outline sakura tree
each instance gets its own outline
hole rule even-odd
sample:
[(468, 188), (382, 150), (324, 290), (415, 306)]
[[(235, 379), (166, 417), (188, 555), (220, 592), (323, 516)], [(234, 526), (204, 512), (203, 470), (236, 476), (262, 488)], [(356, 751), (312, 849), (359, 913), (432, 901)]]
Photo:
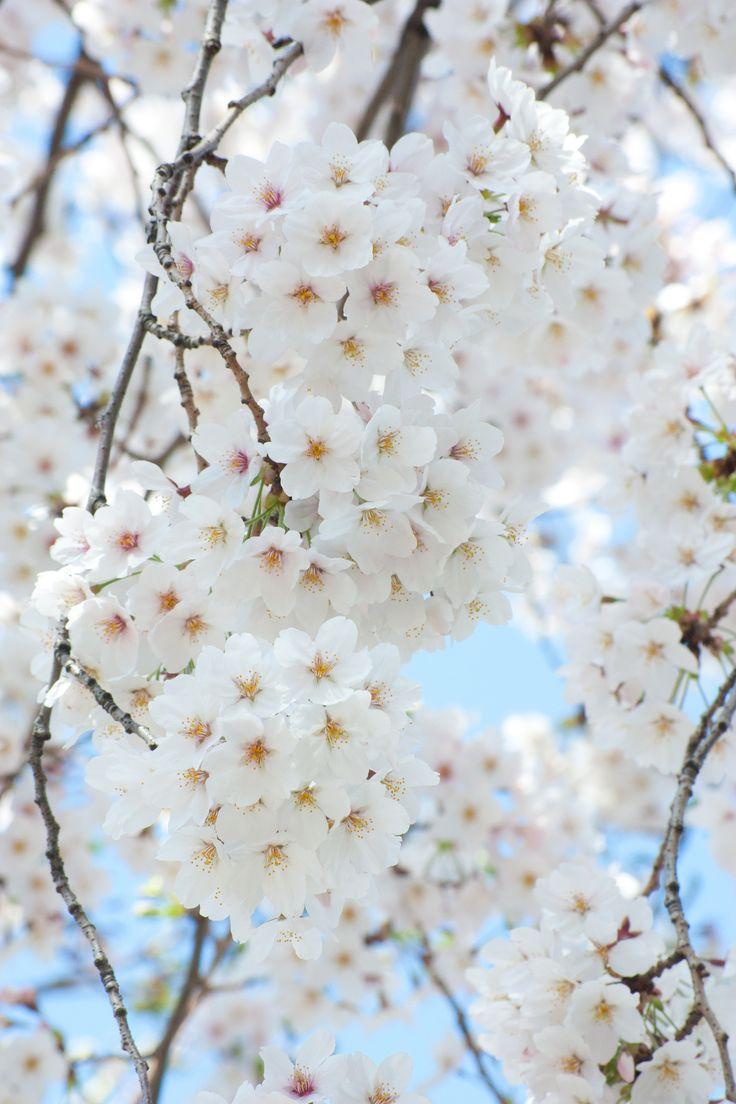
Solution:
[[(536, 1104), (695, 1104), (736, 1099), (736, 934), (714, 906), (725, 876), (736, 874), (736, 384), (731, 293), (736, 20), (727, 1), (633, 0), (167, 0), (119, 5), (106, 0), (7, 0), (0, 9), (7, 293), (2, 309), (3, 550), (0, 691), (0, 911), (3, 965), (0, 1103), (435, 1104), (457, 1100)], [(416, 658), (476, 637), (477, 678), (497, 692), (504, 641), (523, 634), (565, 684), (566, 716), (525, 711), (480, 728), (462, 699), (442, 710), (423, 707)]]

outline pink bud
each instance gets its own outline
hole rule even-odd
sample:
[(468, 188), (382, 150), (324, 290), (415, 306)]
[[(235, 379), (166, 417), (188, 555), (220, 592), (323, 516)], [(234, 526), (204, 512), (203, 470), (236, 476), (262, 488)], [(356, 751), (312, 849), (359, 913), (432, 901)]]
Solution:
[(623, 1050), (619, 1056), (616, 1064), (616, 1068), (619, 1075), (624, 1082), (629, 1083), (633, 1082), (635, 1073), (634, 1059), (628, 1051)]

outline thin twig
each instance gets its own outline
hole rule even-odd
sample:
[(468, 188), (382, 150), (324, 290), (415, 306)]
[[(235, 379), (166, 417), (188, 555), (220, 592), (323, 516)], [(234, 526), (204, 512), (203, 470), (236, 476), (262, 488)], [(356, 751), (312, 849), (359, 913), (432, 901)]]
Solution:
[(703, 114), (684, 86), (679, 83), (667, 70), (664, 65), (660, 65), (658, 72), (661, 81), (684, 105), (699, 129), (704, 145), (713, 155), (729, 178), (732, 190), (736, 191), (736, 172), (718, 148), (712, 135), (708, 124)]
[[(70, 885), (60, 846), (60, 828), (49, 802), (43, 760), (45, 744), (50, 738), (51, 706), (44, 704), (38, 713), (34, 723), (29, 761), (33, 773), (36, 803), (41, 813), (46, 832), (46, 855), (55, 889), (62, 898), (70, 915), (90, 945), (95, 966), (117, 1022), (122, 1048), (131, 1058), (138, 1077), (144, 1104), (153, 1104), (150, 1092), (147, 1063), (140, 1053), (132, 1035), (121, 990), (111, 963), (102, 945), (96, 928)], [(56, 683), (61, 673), (59, 657), (55, 653), (50, 680), (50, 687)]]
[[(198, 426), (199, 412), (195, 402), (192, 386), (186, 371), (185, 358), (185, 349), (177, 346), (174, 351), (176, 367), (174, 378), (178, 388), (180, 397), (180, 404), (186, 415), (189, 429), (189, 444)], [(198, 471), (201, 472), (208, 464), (192, 446), (196, 461)]]
[(34, 197), (31, 212), (14, 260), (9, 267), (13, 281), (17, 281), (25, 272), (32, 253), (45, 228), (45, 213), (47, 200), (56, 168), (60, 160), (59, 155), (70, 116), (82, 88), (89, 77), (76, 66), (71, 71), (55, 116), (47, 147), (46, 162), (47, 169), (40, 173), (34, 191)]
[[(72, 918), (79, 927), (92, 948), (93, 959), (118, 1024), (122, 1047), (131, 1056), (140, 1084), (143, 1104), (153, 1104), (146, 1060), (141, 1055), (132, 1036), (122, 995), (112, 966), (102, 947), (96, 929), (71, 886), (65, 868), (59, 841), (59, 825), (50, 806), (43, 760), (44, 746), (50, 738), (51, 706), (45, 701), (34, 721), (29, 760), (34, 778), (35, 796), (46, 830), (47, 856), (55, 888), (64, 901)], [(147, 274), (144, 280), (140, 304), (110, 399), (101, 419), (101, 430), (87, 508), (93, 513), (105, 500), (105, 488), (116, 424), (134, 370), (138, 361), (146, 331), (144, 320), (151, 312), (151, 304), (158, 282), (158, 277)], [(212, 0), (207, 20), (204, 40), (200, 48), (195, 69), (195, 78), (185, 92), (186, 109), (180, 149), (188, 144), (191, 136), (188, 128), (197, 126), (204, 88), (214, 56), (219, 48), (219, 34), (228, 0)], [(170, 183), (168, 189), (161, 183), (168, 176), (159, 169), (154, 177), (149, 240), (154, 240), (163, 227), (159, 209), (172, 200), (178, 181), (169, 174)], [(76, 84), (84, 78), (73, 73), (65, 93), (65, 104), (60, 108), (49, 148), (51, 154), (59, 147), (76, 94)], [(49, 689), (56, 684), (67, 662), (77, 672), (70, 656), (64, 656), (65, 626), (62, 621), (58, 632), (49, 684)], [(28, 254), (41, 229), (43, 216), (43, 203), (32, 224), (35, 234), (26, 250)], [(49, 177), (41, 187), (48, 189)]]
[(624, 24), (634, 15), (645, 6), (648, 0), (631, 0), (610, 23), (604, 25), (586, 47), (582, 49), (568, 65), (562, 69), (546, 84), (536, 94), (537, 100), (544, 100), (571, 75), (582, 70), (593, 55), (615, 34), (620, 31)]
[(144, 325), (148, 332), (162, 340), (167, 341), (177, 347), (188, 349), (197, 349), (203, 346), (212, 346), (212, 338), (208, 335), (193, 337), (189, 336), (172, 327), (168, 327), (156, 321), (154, 315), (150, 314), (144, 319)]
[(129, 734), (137, 736), (146, 743), (149, 749), (156, 750), (157, 743), (145, 727), (136, 722), (134, 718), (117, 704), (111, 694), (101, 686), (93, 676), (76, 660), (69, 655), (69, 644), (60, 643), (57, 647), (57, 651), (62, 657), (62, 670), (73, 678), (88, 690), (98, 705)]
[[(17, 206), (20, 201), (30, 193), (34, 192), (38, 195), (39, 190), (44, 182), (53, 175), (61, 162), (81, 151), (94, 139), (105, 132), (117, 121), (118, 115), (113, 112), (73, 142), (60, 147), (47, 157), (46, 165), (8, 201), (10, 208)], [(136, 93), (122, 106), (126, 107), (135, 97)], [(43, 230), (42, 226), (39, 233)]]
[(708, 967), (692, 947), (689, 924), (684, 911), (677, 870), (679, 851), (684, 829), (684, 817), (697, 779), (709, 753), (730, 727), (736, 707), (736, 669), (734, 669), (721, 686), (714, 700), (702, 716), (687, 746), (683, 765), (678, 775), (676, 789), (662, 843), (643, 893), (651, 893), (659, 884), (662, 871), (664, 872), (665, 904), (676, 934), (675, 952), (688, 964), (694, 993), (693, 1007), (686, 1021), (688, 1032), (702, 1019), (709, 1025), (717, 1046), (728, 1100), (736, 1102), (736, 1083), (728, 1048), (728, 1037), (711, 1006), (705, 991), (704, 979)]
[(151, 303), (158, 284), (158, 277), (146, 273), (140, 303), (133, 327), (109, 401), (100, 418), (100, 433), (94, 471), (89, 492), (87, 507), (93, 514), (99, 506), (105, 503), (105, 486), (110, 460), (115, 429), (122, 404), (131, 378), (137, 364), (146, 332), (144, 320), (151, 312)]
[(173, 257), (171, 244), (164, 228), (164, 237), (155, 246), (156, 254), (160, 263), (170, 280), (182, 291), (186, 307), (196, 313), (206, 324), (210, 332), (212, 346), (219, 352), (238, 385), (242, 402), (250, 410), (256, 424), (259, 442), (264, 443), (268, 441), (268, 432), (263, 411), (250, 389), (249, 376), (241, 364), (224, 328), (199, 301), (193, 293), (191, 281), (181, 275)]
[(152, 1056), (153, 1071), (151, 1077), (151, 1096), (153, 1104), (158, 1104), (174, 1041), (189, 1012), (197, 992), (201, 987), (201, 979), (200, 972), (202, 955), (209, 926), (209, 921), (198, 913), (194, 919), (195, 926), (191, 952), (187, 972), (178, 997), (169, 1017), (163, 1034)]
[(728, 1048), (728, 1037), (712, 1007), (705, 991), (704, 977), (708, 968), (692, 947), (689, 924), (684, 912), (677, 870), (680, 843), (684, 829), (684, 816), (698, 776), (710, 751), (730, 727), (736, 707), (736, 669), (734, 669), (722, 685), (714, 701), (702, 718), (688, 745), (684, 763), (679, 775), (665, 836), (662, 867), (664, 872), (665, 904), (676, 934), (676, 949), (680, 951), (689, 968), (695, 997), (691, 1015), (698, 1011), (710, 1028), (717, 1046), (726, 1090), (726, 1099), (736, 1102), (736, 1082)]
[(485, 1057), (471, 1030), (465, 1011), (448, 985), (437, 970), (434, 961), (434, 957), (425, 936), (421, 960), (427, 974), (434, 986), (444, 998), (454, 1015), (457, 1028), (473, 1061), (479, 1076), (485, 1085), (496, 1104), (511, 1104), (510, 1100), (495, 1084), (486, 1066)]

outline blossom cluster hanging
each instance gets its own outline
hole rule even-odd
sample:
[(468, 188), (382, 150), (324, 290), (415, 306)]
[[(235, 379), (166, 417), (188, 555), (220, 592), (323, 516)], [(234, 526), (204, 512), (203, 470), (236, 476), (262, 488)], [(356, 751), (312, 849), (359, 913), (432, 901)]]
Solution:
[[(272, 387), (262, 411), (249, 403), (218, 424), (200, 421), (191, 439), (202, 470), (181, 487), (148, 462), (135, 466), (140, 485), (157, 493), (150, 503), (140, 489), (123, 488), (93, 515), (75, 506), (62, 512), (52, 556), (65, 566), (36, 586), (37, 611), (66, 618), (72, 655), (144, 723), (158, 745), (153, 752), (90, 709), (84, 690), (70, 682), (56, 690), (64, 723), (95, 728), (99, 755), (88, 767), (88, 781), (117, 798), (106, 821), (114, 835), (138, 832), (168, 812), (169, 835), (159, 857), (177, 863), (176, 891), (184, 904), (214, 918), (229, 916), (238, 939), (249, 937), (252, 915), (264, 899), (289, 938), (319, 947), (317, 931), (299, 922), (310, 899), (328, 891), (343, 898), (364, 896), (373, 876), (396, 861), (400, 838), (416, 815), (413, 789), (436, 780), (415, 756), (408, 716), (417, 699), (399, 675), (401, 657), (467, 634), (478, 619), (502, 622), (510, 615), (504, 591), (525, 585), (525, 559), (496, 505), (498, 430), (480, 421), (473, 408), (445, 412), (441, 400), (457, 373), (451, 351), (459, 338), (484, 340), (495, 311), (488, 273), (520, 256), (519, 279), (555, 288), (560, 270), (574, 274), (576, 254), (589, 258), (584, 233), (592, 198), (577, 181), (583, 164), (563, 115), (540, 104), (504, 70), (490, 74), (507, 106), (495, 129), (480, 118), (447, 133), (449, 152), (437, 155), (428, 138), (407, 134), (389, 152), (378, 140), (359, 143), (346, 127), (329, 127), (321, 144), (276, 145), (264, 163), (240, 155), (230, 159), (226, 174), (230, 189), (213, 208), (213, 235), (193, 242), (184, 227), (169, 227), (177, 273), (216, 321), (235, 332), (246, 330), (248, 355), (258, 361), (292, 357), (285, 383)], [(198, 323), (179, 280), (163, 283), (153, 305), (161, 320)], [(140, 259), (166, 280), (152, 249)]]
[[(515, 928), (508, 938), (491, 941), (482, 952), (492, 969), (474, 969), (470, 976), (482, 995), (474, 1005), (474, 1014), (485, 1033), (480, 1042), (501, 1059), (511, 1081), (522, 1081), (544, 1104), (567, 1104), (572, 1101), (644, 1104), (700, 1104), (710, 1098), (712, 1084), (718, 1081), (718, 1051), (709, 1026), (701, 1021), (681, 1032), (677, 1026), (688, 1021), (693, 995), (687, 963), (665, 959), (663, 939), (653, 927), (652, 910), (644, 896), (624, 896), (615, 880), (590, 862), (568, 862), (538, 882), (535, 892), (541, 907), (540, 928)], [(736, 990), (733, 972), (726, 969), (709, 978), (707, 986), (714, 1007), (721, 1011), (733, 1008)]]

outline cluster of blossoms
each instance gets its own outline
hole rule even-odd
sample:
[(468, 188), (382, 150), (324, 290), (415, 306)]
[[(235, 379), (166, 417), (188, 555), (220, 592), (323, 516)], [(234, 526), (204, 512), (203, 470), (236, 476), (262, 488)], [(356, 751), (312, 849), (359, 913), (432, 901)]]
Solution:
[(258, 1016), (247, 1010), (249, 1049), (262, 1033), (275, 1035), (286, 1024), (343, 1026), (355, 1015), (376, 1027), (402, 1014), (401, 988), (424, 955), (430, 954), (434, 970), (455, 990), (465, 988), (464, 974), (489, 928), (507, 919), (520, 920), (539, 911), (532, 891), (537, 878), (571, 853), (579, 836), (594, 833), (591, 805), (583, 796), (586, 766), (556, 749), (551, 728), (542, 717), (511, 717), (500, 730), (471, 731), (470, 719), (458, 710), (420, 711), (415, 716), (423, 757), (441, 780), (422, 801), (420, 818), (403, 843), (399, 863), (379, 876), (374, 891), (363, 903), (347, 902), (337, 920), (336, 909), (322, 911), (322, 922), (332, 929), (319, 957), (308, 957), (307, 942), (284, 938), (279, 925), (262, 924), (241, 955), (218, 971), (216, 982), (226, 989), (197, 1015), (191, 1026), (192, 1038), (212, 1030), (226, 1076), (225, 1057), (238, 1036), (242, 1022), (239, 999), (231, 994), (236, 983), (250, 984), (249, 1002), (257, 1002)]
[[(734, 402), (732, 371), (728, 359), (698, 331), (683, 350), (671, 342), (662, 342), (636, 388), (620, 463), (606, 493), (613, 505), (633, 504), (636, 516), (636, 557), (623, 560), (603, 591), (587, 568), (565, 568), (561, 591), (565, 596), (568, 695), (583, 704), (592, 737), (600, 746), (628, 756), (637, 766), (673, 776), (679, 772), (694, 725), (688, 711), (694, 686), (715, 676), (717, 660), (730, 661), (734, 628), (733, 594), (736, 587), (736, 509), (730, 499), (730, 464)], [(713, 748), (701, 781), (716, 785), (733, 776), (735, 745), (732, 731), (727, 731)]]
[[(178, 864), (176, 891), (184, 904), (214, 918), (230, 916), (238, 939), (248, 937), (252, 913), (265, 897), (286, 938), (307, 939), (309, 956), (320, 946), (317, 933), (298, 924), (309, 898), (325, 893), (363, 897), (374, 875), (396, 861), (399, 839), (417, 813), (411, 791), (435, 778), (413, 755), (407, 713), (417, 702), (398, 674), (402, 656), (468, 633), (476, 620), (505, 621), (510, 612), (503, 590), (524, 585), (525, 559), (493, 504), (500, 434), (468, 408), (445, 413), (438, 397), (454, 383), (453, 345), (462, 336), (483, 340), (497, 305), (489, 274), (522, 257), (521, 279), (543, 285), (550, 310), (562, 267), (574, 274), (576, 257), (594, 249), (583, 235), (593, 199), (577, 180), (582, 162), (563, 115), (541, 106), (503, 70), (490, 74), (506, 104), (496, 133), (481, 118), (448, 133), (449, 151), (437, 156), (427, 138), (408, 134), (389, 153), (379, 141), (359, 143), (345, 127), (331, 127), (320, 145), (276, 146), (265, 163), (239, 156), (228, 163), (229, 192), (214, 207), (212, 236), (189, 244), (184, 228), (171, 227), (175, 264), (216, 320), (236, 332), (248, 328), (248, 355), (261, 360), (290, 356), (285, 383), (271, 387), (262, 414), (241, 407), (221, 423), (199, 422), (191, 441), (203, 468), (183, 487), (147, 461), (133, 466), (139, 486), (157, 494), (152, 505), (139, 490), (123, 488), (93, 515), (76, 506), (63, 510), (52, 555), (64, 567), (38, 577), (33, 606), (51, 631), (56, 618), (66, 615), (72, 655), (154, 736), (155, 752), (121, 731), (71, 678), (54, 690), (54, 731), (94, 729), (99, 755), (87, 770), (89, 783), (118, 797), (106, 821), (114, 835), (139, 832), (168, 810), (170, 836), (159, 855)], [(160, 317), (189, 321), (182, 289), (168, 281), (153, 304)]]
[[(614, 1104), (625, 1100), (637, 1104), (705, 1104), (719, 1078), (717, 1050), (712, 1033), (702, 1020), (692, 1024), (689, 1019), (693, 995), (688, 966), (663, 959), (663, 940), (652, 927), (652, 910), (643, 896), (625, 896), (613, 878), (589, 862), (564, 863), (554, 873), (538, 880), (535, 892), (542, 912), (539, 927), (513, 929), (508, 938), (492, 940), (482, 952), (492, 969), (474, 969), (470, 976), (482, 995), (474, 1006), (475, 1017), (485, 1032), (480, 1042), (503, 1061), (505, 1071), (512, 1081), (522, 1081), (532, 1094), (528, 1100), (542, 1104)], [(707, 988), (714, 1008), (728, 1021), (733, 1021), (735, 975), (731, 966), (708, 979)]]
[[(232, 1104), (286, 1104), (296, 1099), (323, 1104), (428, 1104), (427, 1098), (406, 1090), (413, 1066), (407, 1054), (394, 1054), (377, 1065), (364, 1054), (334, 1055), (335, 1039), (324, 1031), (318, 1031), (299, 1047), (292, 1061), (286, 1052), (272, 1046), (261, 1048), (260, 1055), (263, 1065), (263, 1079), (256, 1087), (248, 1081), (242, 1083), (232, 1099)], [(216, 1093), (205, 1091), (197, 1094), (192, 1104), (230, 1104), (230, 1100)]]
[[(722, 1082), (712, 1034), (692, 1017), (694, 992), (684, 963), (665, 968), (648, 906), (589, 865), (554, 869), (611, 827), (661, 832), (702, 692), (731, 664), (736, 621), (733, 361), (697, 332), (686, 341), (691, 307), (715, 334), (731, 329), (730, 304), (708, 281), (730, 250), (725, 227), (679, 226), (675, 179), (659, 175), (656, 146), (706, 165), (712, 141), (728, 149), (733, 21), (728, 0), (649, 0), (566, 76), (580, 49), (626, 12), (619, 0), (408, 3), (229, 1), (200, 132), (292, 56), (298, 59), (260, 125), (229, 134), (200, 174), (180, 221), (168, 222), (174, 281), (149, 246), (137, 258), (161, 283), (152, 307), (163, 340), (148, 335), (113, 446), (107, 506), (84, 510), (98, 431), (131, 302), (125, 278), (105, 297), (59, 290), (99, 266), (100, 227), (131, 271), (141, 233), (132, 231), (124, 178), (145, 181), (166, 157), (210, 6), (197, 0), (155, 4), (79, 0), (69, 7), (81, 33), (57, 128), (62, 146), (72, 104), (80, 138), (38, 171), (13, 124), (0, 174), (14, 216), (6, 220), (14, 276), (25, 272), (23, 225), (53, 180), (31, 270), (2, 312), (0, 459), (4, 470), (0, 690), (0, 925), (4, 952), (53, 956), (66, 938), (57, 897), (37, 858), (46, 849), (24, 764), (38, 681), (47, 681), (59, 618), (73, 661), (47, 700), (54, 707), (44, 761), (72, 885), (105, 928), (106, 878), (96, 856), (112, 851), (144, 879), (161, 935), (147, 961), (179, 957), (187, 907), (213, 919), (208, 937), (226, 947), (225, 916), (236, 939), (211, 977), (204, 965), (180, 1049), (215, 1052), (219, 1065), (198, 1104), (229, 1104), (250, 1058), (254, 1072), (233, 1103), (329, 1099), (335, 1104), (415, 1104), (404, 1056), (375, 1069), (365, 1057), (331, 1058), (333, 1042), (321, 1036), (290, 1060), (267, 1043), (322, 1024), (385, 1023), (439, 991), (460, 1002), (480, 943), (509, 924), (542, 922), (491, 947), (492, 972), (474, 976), (488, 1047), (542, 1104), (703, 1104)], [(399, 673), (411, 656), (510, 617), (507, 593), (527, 590), (535, 578), (524, 616), (565, 637), (570, 701), (582, 704), (578, 737), (558, 739), (544, 720), (519, 719), (471, 738), (460, 715), (415, 713), (420, 692)], [(58, 95), (58, 74), (32, 56), (52, 39), (42, 5), (8, 0), (1, 7), (0, 106), (37, 118)], [(5, 1095), (42, 1097), (45, 1083), (63, 1078), (83, 1097), (78, 1063), (31, 998), (5, 993), (27, 1018), (0, 1051)], [(715, 857), (733, 871), (733, 734), (725, 732), (705, 764), (687, 823), (707, 829)], [(397, 101), (365, 110), (367, 88), (379, 96), (396, 58), (410, 69), (418, 32), (424, 57), (410, 121), (428, 133), (374, 141)], [(707, 964), (711, 1006), (733, 1038), (733, 964), (719, 950)], [(250, 385), (244, 398), (191, 302), (190, 293), (223, 328)], [(149, 1012), (174, 1003), (157, 969), (129, 984)], [(520, 552), (518, 538), (538, 499), (565, 513), (558, 533), (554, 511)], [(437, 1072), (477, 1072), (461, 1044), (442, 1041)], [(91, 1096), (122, 1093), (119, 1064), (106, 1057)], [(90, 682), (128, 712), (151, 749), (89, 694)], [(79, 808), (76, 766), (93, 731), (87, 806)], [(611, 530), (602, 512), (633, 502), (638, 516)], [(710, 114), (702, 135), (687, 100), (706, 93)], [(185, 419), (171, 377), (192, 384)], [(175, 358), (166, 338), (185, 334)]]
[[(318, 73), (338, 57), (341, 67), (368, 75), (373, 67), (373, 46), (378, 30), (378, 19), (370, 4), (359, 0), (305, 0), (301, 3), (254, 3), (250, 0), (230, 0), (221, 37), (229, 64), (223, 75), (229, 81), (254, 85), (266, 79), (278, 54), (273, 42), (293, 41), (302, 44), (307, 68)], [(121, 8), (108, 0), (78, 0), (72, 5), (75, 22), (85, 33), (96, 54), (108, 58), (114, 73), (143, 82), (149, 95), (176, 96), (189, 78), (192, 59), (184, 44), (194, 49), (202, 38), (208, 5), (200, 0)]]

